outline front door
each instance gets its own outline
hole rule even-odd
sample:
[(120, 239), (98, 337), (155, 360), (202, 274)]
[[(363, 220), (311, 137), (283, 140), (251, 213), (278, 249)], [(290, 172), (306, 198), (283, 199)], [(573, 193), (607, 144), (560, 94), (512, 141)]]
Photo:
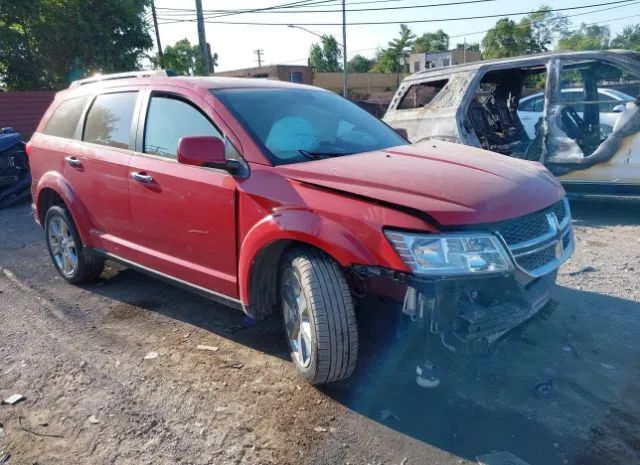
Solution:
[(177, 162), (176, 152), (179, 139), (186, 136), (209, 135), (223, 138), (221, 132), (205, 114), (183, 94), (162, 92), (150, 94), (141, 113), (143, 132), (141, 150), (132, 156), (129, 168), (129, 190), (134, 232), (138, 249), (138, 262), (142, 265), (170, 276), (231, 297), (238, 297), (236, 272), (237, 266), (236, 241), (236, 180), (229, 173), (209, 168), (184, 165)]

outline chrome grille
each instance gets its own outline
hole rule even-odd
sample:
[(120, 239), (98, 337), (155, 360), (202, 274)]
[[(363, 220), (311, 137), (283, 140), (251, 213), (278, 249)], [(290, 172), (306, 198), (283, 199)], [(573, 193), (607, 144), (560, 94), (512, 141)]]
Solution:
[(529, 275), (539, 277), (557, 268), (571, 255), (574, 246), (570, 210), (566, 198), (543, 211), (534, 213), (512, 221), (500, 227), (497, 232), (502, 238), (508, 247), (518, 267)]

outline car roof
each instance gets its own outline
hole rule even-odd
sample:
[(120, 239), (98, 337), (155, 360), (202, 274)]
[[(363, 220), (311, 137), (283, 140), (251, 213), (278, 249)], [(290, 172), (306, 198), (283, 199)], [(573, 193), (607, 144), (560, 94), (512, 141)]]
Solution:
[(69, 88), (59, 92), (59, 96), (65, 97), (94, 93), (98, 91), (134, 86), (160, 86), (169, 84), (192, 89), (214, 90), (231, 89), (285, 89), (312, 90), (326, 92), (326, 90), (314, 86), (275, 80), (252, 78), (221, 77), (211, 76), (163, 76), (140, 73), (140, 76), (129, 76), (117, 77), (106, 75), (102, 78), (74, 82)]
[(568, 57), (574, 59), (595, 59), (609, 57), (609, 58), (630, 59), (640, 65), (640, 52), (624, 50), (607, 50), (605, 51), (557, 51), (507, 58), (488, 60), (435, 68), (420, 71), (405, 78), (405, 81), (419, 81), (425, 78), (438, 77), (442, 76), (444, 78), (453, 74), (462, 73), (466, 73), (486, 68), (496, 67), (505, 68), (525, 66), (532, 66), (539, 65), (552, 58), (561, 57)]

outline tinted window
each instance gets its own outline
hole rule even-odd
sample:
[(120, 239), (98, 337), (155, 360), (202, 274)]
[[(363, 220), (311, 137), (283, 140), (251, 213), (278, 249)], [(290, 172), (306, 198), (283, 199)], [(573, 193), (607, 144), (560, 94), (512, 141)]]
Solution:
[(405, 145), (406, 141), (393, 130), (373, 116), (347, 100), (333, 93), (324, 91), (274, 88), (270, 89), (231, 89), (214, 91), (216, 95), (244, 126), (257, 142), (264, 146), (272, 156), (275, 163), (288, 163), (304, 161), (315, 158), (345, 155), (370, 151), (396, 146)]
[(63, 102), (57, 107), (43, 129), (44, 134), (68, 138), (72, 138), (75, 132), (78, 122), (80, 118), (88, 97), (84, 96), (70, 99)]
[(544, 107), (544, 99), (541, 97), (537, 97), (539, 98), (534, 99), (532, 103), (532, 108), (534, 112), (542, 112)]
[(518, 106), (518, 110), (523, 111), (529, 111), (527, 112), (533, 111), (534, 99), (532, 98), (525, 101), (521, 101)]
[(180, 138), (187, 136), (212, 136), (223, 138), (221, 134), (199, 110), (184, 101), (173, 98), (156, 96), (151, 98), (147, 116), (144, 143), (144, 152), (150, 154), (172, 158), (176, 158), (177, 146)]
[(87, 115), (84, 132), (83, 140), (97, 144), (120, 148), (129, 148), (130, 135), (135, 105), (137, 97), (137, 92), (129, 92), (125, 93), (118, 93), (106, 94), (97, 96)]
[(443, 88), (447, 84), (448, 80), (442, 80), (438, 81), (412, 85), (407, 91), (400, 102), (397, 108), (400, 110), (407, 109), (421, 108), (430, 103), (433, 99)]

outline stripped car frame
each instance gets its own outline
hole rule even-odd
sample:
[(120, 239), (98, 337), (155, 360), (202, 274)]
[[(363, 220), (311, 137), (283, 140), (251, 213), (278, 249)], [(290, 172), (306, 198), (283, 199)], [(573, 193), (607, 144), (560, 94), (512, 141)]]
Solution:
[[(540, 162), (559, 178), (570, 196), (640, 198), (640, 52), (611, 50), (582, 52), (557, 52), (431, 69), (417, 73), (403, 80), (384, 117), (386, 122), (396, 128), (405, 129), (411, 142), (418, 143), (438, 139), (481, 148), (509, 156)], [(529, 137), (523, 126), (518, 106), (521, 98), (544, 90), (544, 106), (535, 125), (535, 137)], [(598, 90), (603, 88), (616, 88), (635, 98), (624, 105), (603, 99)], [(615, 112), (619, 115), (612, 128), (600, 122), (600, 112)], [(582, 88), (578, 101), (570, 101), (566, 89)]]

